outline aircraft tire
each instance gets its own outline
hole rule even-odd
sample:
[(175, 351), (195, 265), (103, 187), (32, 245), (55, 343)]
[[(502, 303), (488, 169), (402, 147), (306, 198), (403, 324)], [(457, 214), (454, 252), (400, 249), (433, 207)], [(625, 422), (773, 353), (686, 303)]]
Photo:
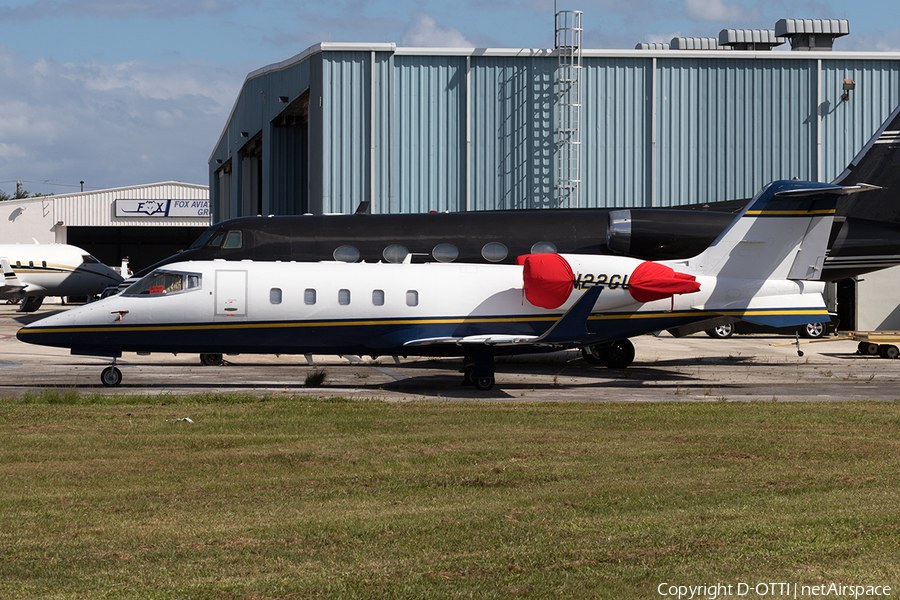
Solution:
[(726, 339), (732, 337), (735, 331), (734, 323), (728, 323), (730, 324), (721, 325), (705, 331), (708, 336), (717, 339)]
[(801, 335), (806, 338), (813, 339), (817, 339), (823, 337), (827, 330), (826, 323), (811, 323), (804, 326), (801, 330)]
[(635, 348), (628, 338), (616, 341), (611, 344), (600, 349), (602, 362), (607, 368), (616, 369), (625, 368), (631, 365), (635, 356)]
[(601, 356), (601, 352), (598, 350), (597, 346), (592, 345), (590, 346), (585, 346), (581, 348), (581, 353), (583, 358), (588, 364), (593, 365), (599, 365), (603, 363)]
[(472, 384), (477, 390), (482, 391), (487, 391), (493, 388), (495, 381), (495, 377), (472, 377), (471, 380)]
[(218, 366), (223, 364), (223, 354), (205, 353), (200, 355), (200, 361), (202, 365), (209, 366)]
[(111, 387), (118, 386), (122, 380), (122, 375), (119, 369), (113, 365), (104, 369), (101, 374), (101, 381), (104, 386)]

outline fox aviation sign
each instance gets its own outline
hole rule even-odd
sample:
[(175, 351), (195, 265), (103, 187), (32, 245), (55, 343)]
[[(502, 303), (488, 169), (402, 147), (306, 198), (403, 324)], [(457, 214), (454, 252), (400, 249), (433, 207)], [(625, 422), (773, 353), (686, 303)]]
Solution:
[(156, 200), (124, 199), (115, 199), (116, 217), (165, 218), (188, 218), (193, 217), (208, 218), (210, 214), (209, 209), (209, 200), (180, 200), (176, 199)]

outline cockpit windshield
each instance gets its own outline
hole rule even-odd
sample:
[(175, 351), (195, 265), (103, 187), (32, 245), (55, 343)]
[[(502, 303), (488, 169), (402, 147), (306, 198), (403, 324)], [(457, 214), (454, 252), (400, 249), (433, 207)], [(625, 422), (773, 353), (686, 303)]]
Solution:
[(126, 289), (122, 295), (129, 296), (166, 295), (201, 289), (201, 274), (157, 270), (146, 276)]
[(189, 249), (199, 248), (205, 245), (216, 232), (218, 227), (214, 226), (208, 228), (190, 245)]

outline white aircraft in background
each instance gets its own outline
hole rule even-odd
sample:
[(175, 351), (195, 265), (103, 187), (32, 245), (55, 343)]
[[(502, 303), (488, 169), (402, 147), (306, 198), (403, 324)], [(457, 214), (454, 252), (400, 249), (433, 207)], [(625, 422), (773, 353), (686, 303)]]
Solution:
[(38, 309), (46, 296), (79, 296), (99, 294), (105, 287), (118, 285), (124, 278), (79, 247), (62, 244), (36, 244), (0, 244), (0, 264), (3, 278), (0, 282), (0, 299), (23, 300), (18, 312), (32, 312)]
[(19, 341), (70, 348), (73, 354), (113, 357), (114, 361), (100, 376), (105, 385), (119, 385), (122, 377), (114, 362), (124, 352), (404, 355), (465, 357), (465, 381), (484, 391), (494, 386), (494, 356), (580, 347), (588, 347), (590, 357), (624, 368), (634, 359), (634, 347), (627, 338), (660, 330), (703, 330), (718, 318), (727, 317), (778, 326), (800, 325), (824, 320), (827, 314), (820, 277), (838, 196), (875, 188), (865, 184), (845, 186), (814, 182), (780, 181), (767, 185), (704, 252), (687, 260), (653, 262), (618, 256), (537, 254), (522, 256), (521, 265), (438, 263), (419, 264), (190, 261), (169, 264), (151, 273), (119, 295), (42, 319), (17, 331)]

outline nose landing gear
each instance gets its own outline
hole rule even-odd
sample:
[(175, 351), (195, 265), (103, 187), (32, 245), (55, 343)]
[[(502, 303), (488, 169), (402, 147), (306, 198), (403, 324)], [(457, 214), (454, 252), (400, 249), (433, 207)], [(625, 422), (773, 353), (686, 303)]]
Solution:
[(122, 380), (122, 375), (120, 370), (116, 366), (115, 360), (112, 365), (104, 369), (101, 374), (101, 381), (104, 386), (111, 387), (118, 386)]

